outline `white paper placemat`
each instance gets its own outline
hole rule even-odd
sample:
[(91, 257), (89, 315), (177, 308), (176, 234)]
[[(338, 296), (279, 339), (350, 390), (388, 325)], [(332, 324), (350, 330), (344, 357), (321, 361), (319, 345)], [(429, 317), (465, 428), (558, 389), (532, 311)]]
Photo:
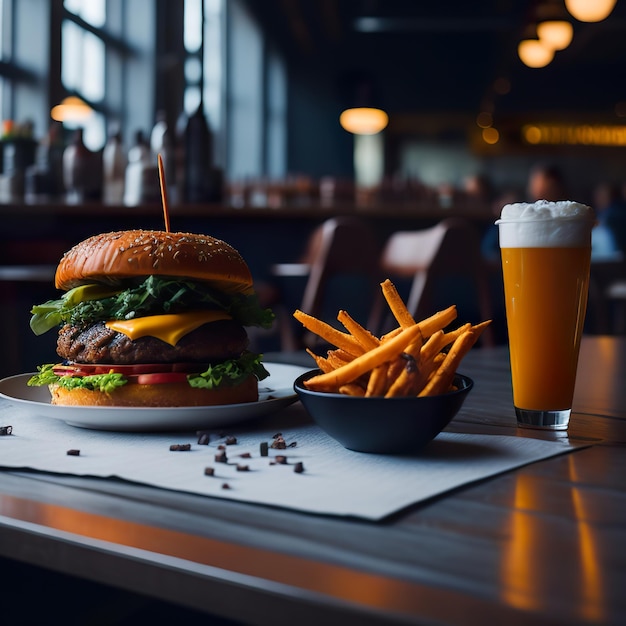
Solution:
[[(209, 445), (199, 444), (197, 433), (148, 434), (118, 433), (77, 428), (58, 420), (30, 415), (22, 409), (1, 407), (0, 425), (13, 425), (13, 435), (0, 437), (0, 467), (7, 469), (28, 469), (46, 472), (120, 479), (166, 489), (286, 508), (312, 513), (380, 520), (404, 508), (448, 491), (533, 462), (571, 451), (576, 448), (566, 441), (547, 441), (511, 436), (443, 433), (418, 455), (392, 456), (357, 453), (345, 449), (314, 425), (302, 424), (302, 407), (297, 404), (281, 412), (281, 430), (287, 449), (270, 448), (277, 430), (249, 427), (228, 428), (227, 432), (211, 431)], [(215, 462), (222, 445), (228, 462)], [(261, 442), (269, 443), (269, 456), (261, 456)], [(170, 446), (190, 444), (190, 450), (170, 450)], [(213, 468), (214, 475), (205, 475), (205, 468)], [(277, 461), (276, 456), (286, 456), (284, 464)], [(227, 444), (228, 437), (236, 437), (236, 443)], [(68, 455), (69, 450), (79, 451), (79, 455)], [(295, 470), (302, 463), (301, 473)]]

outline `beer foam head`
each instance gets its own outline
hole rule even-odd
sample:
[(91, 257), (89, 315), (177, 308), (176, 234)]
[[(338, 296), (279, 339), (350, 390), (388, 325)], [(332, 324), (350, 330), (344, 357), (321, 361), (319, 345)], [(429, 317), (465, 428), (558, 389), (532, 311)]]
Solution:
[(593, 209), (586, 205), (571, 201), (550, 202), (545, 200), (540, 200), (533, 203), (515, 203), (505, 205), (502, 209), (500, 219), (495, 223), (499, 225), (500, 247), (577, 247), (590, 245), (591, 229), (595, 220)]

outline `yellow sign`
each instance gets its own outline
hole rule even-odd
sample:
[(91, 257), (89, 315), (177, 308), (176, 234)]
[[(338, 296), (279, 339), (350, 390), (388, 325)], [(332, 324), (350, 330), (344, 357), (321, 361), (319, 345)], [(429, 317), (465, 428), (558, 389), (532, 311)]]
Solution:
[(626, 126), (610, 125), (568, 125), (546, 124), (530, 124), (522, 127), (522, 138), (526, 143), (534, 145), (573, 145), (596, 146), (626, 146)]

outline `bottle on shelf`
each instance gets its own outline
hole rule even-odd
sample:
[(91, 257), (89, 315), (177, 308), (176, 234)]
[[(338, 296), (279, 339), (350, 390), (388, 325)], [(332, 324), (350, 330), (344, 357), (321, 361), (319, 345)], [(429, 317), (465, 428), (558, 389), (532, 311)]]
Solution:
[(157, 162), (152, 159), (150, 148), (143, 131), (139, 130), (135, 134), (134, 142), (128, 153), (128, 162), (125, 173), (124, 204), (130, 206), (154, 203), (160, 201), (160, 188)]
[(63, 152), (63, 180), (65, 188), (67, 202), (78, 203), (88, 200), (98, 200), (101, 196), (102, 186), (101, 165), (99, 155), (91, 151), (84, 143), (84, 132), (81, 127), (74, 131), (72, 139)]
[(103, 151), (103, 203), (109, 205), (121, 205), (124, 199), (125, 175), (127, 163), (127, 159), (122, 140), (121, 130), (118, 128), (114, 128), (109, 135)]
[(168, 124), (165, 111), (158, 111), (156, 117), (156, 122), (152, 130), (150, 137), (150, 147), (153, 161), (157, 163), (158, 156), (161, 155), (166, 182), (170, 196), (174, 199), (176, 191), (175, 143), (173, 134)]
[(215, 202), (222, 200), (222, 171), (214, 165), (213, 146), (213, 134), (204, 113), (202, 101), (196, 111), (187, 118), (182, 133), (183, 156), (184, 166), (183, 201), (190, 203)]

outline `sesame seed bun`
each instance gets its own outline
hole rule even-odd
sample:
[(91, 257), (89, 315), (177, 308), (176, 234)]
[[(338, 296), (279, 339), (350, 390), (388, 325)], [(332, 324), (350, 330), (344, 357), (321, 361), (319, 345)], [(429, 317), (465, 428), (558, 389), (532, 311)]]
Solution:
[(63, 256), (56, 270), (55, 282), (56, 288), (67, 291), (83, 284), (97, 283), (115, 286), (127, 279), (145, 277), (149, 275), (168, 276), (209, 283), (221, 291), (228, 293), (250, 293), (253, 289), (253, 281), (248, 266), (237, 250), (223, 241), (210, 236), (186, 233), (170, 233), (162, 231), (132, 230), (100, 234), (89, 238), (76, 245)]

